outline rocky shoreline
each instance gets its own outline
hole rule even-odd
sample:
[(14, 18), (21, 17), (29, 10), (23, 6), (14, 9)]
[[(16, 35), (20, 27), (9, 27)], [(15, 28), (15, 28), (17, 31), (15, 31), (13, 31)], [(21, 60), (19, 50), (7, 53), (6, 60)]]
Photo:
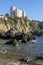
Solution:
[[(21, 46), (26, 46), (28, 41), (28, 42), (33, 39), (35, 40), (35, 36), (40, 36), (41, 34), (40, 34), (40, 30), (39, 28), (38, 25), (36, 25), (36, 22), (33, 21), (31, 21), (29, 19), (27, 19), (27, 17), (24, 18), (17, 18), (17, 17), (14, 17), (12, 18), (12, 17), (7, 16), (7, 20), (4, 19), (0, 19), (0, 39), (6, 40), (6, 41), (2, 41), (0, 42), (0, 63), (1, 65), (11, 65), (12, 63), (11, 62), (13, 62), (13, 65), (29, 65), (29, 64), (32, 65), (33, 64), (33, 65), (40, 65), (40, 64), (37, 64), (37, 62), (34, 62), (34, 60), (32, 60), (27, 63), (28, 62), (20, 61), (20, 59), (24, 58), (24, 57), (26, 57), (26, 52), (24, 51), (24, 47), (22, 49)], [(16, 51), (15, 55), (14, 55), (14, 52)], [(17, 49), (15, 47), (17, 47)], [(16, 54), (18, 54), (17, 56)], [(16, 62), (14, 60), (16, 60)], [(1, 23), (1, 22), (3, 22)], [(19, 52), (19, 51), (21, 51)], [(8, 54), (8, 53), (10, 53)], [(21, 54), (19, 55), (19, 54)], [(1, 62), (1, 61), (3, 61)], [(20, 47), (19, 46), (20, 46)], [(19, 47), (19, 48), (18, 48)], [(19, 49), (19, 50), (18, 50)], [(17, 50), (17, 51), (16, 50)], [(23, 50), (23, 51), (22, 51)], [(24, 53), (24, 54), (23, 54)], [(13, 54), (13, 55), (12, 54)], [(13, 59), (13, 60), (12, 59)], [(10, 63), (11, 63), (11, 64)]]
[[(10, 43), (13, 44), (15, 46), (17, 46), (21, 44), (24, 45), (26, 45), (29, 40), (34, 39), (35, 39), (36, 34), (38, 36), (42, 35), (40, 34), (40, 30), (41, 32), (40, 27), (35, 23), (38, 23), (38, 21), (34, 20), (29, 20), (28, 17), (19, 17), (21, 18), (17, 17), (12, 17), (7, 15), (8, 16), (5, 16), (3, 20), (1, 17), (0, 22), (0, 38), (5, 39), (12, 39), (8, 42), (9, 45)], [(7, 17), (7, 21), (6, 19)], [(6, 43), (6, 44), (7, 44), (7, 43)]]
[(0, 54), (0, 65), (12, 65), (10, 64), (15, 65), (43, 65), (43, 60), (37, 59), (39, 60), (31, 60), (27, 62), (22, 60), (23, 61), (20, 61), (21, 57), (19, 56), (14, 56), (10, 55), (12, 56), (8, 55)]

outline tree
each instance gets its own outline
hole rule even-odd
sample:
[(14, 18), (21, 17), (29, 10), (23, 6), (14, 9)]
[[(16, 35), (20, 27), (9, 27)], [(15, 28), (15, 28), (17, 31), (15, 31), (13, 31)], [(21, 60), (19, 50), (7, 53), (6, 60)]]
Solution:
[(9, 16), (8, 12), (7, 14), (6, 12), (5, 16)]

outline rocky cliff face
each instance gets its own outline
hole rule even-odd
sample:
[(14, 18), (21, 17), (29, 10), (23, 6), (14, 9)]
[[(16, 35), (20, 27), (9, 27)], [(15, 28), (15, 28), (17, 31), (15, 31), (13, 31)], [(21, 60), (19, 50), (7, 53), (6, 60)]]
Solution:
[(30, 32), (29, 20), (28, 22), (27, 18), (16, 18), (18, 17), (13, 18), (8, 16), (7, 19), (8, 20), (2, 19), (0, 19), (0, 32), (5, 32), (5, 34), (8, 30), (13, 29), (14, 30), (14, 34), (17, 33), (24, 32), (22, 33), (26, 34)]

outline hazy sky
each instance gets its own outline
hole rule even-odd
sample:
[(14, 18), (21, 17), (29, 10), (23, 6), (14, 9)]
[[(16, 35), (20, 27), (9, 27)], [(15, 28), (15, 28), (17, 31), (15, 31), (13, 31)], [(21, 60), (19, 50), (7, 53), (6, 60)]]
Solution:
[(22, 10), (26, 11), (26, 15), (30, 18), (32, 19), (43, 20), (43, 0), (0, 0), (0, 14), (10, 13), (10, 7), (13, 6), (14, 6)]

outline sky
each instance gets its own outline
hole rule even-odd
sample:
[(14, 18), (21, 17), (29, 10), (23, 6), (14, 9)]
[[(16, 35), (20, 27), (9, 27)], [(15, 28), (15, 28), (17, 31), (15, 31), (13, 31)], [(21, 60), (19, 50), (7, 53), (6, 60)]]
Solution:
[(6, 13), (10, 13), (10, 8), (11, 6), (15, 6), (17, 8), (21, 10), (24, 10), (26, 12), (26, 16), (31, 19), (43, 21), (43, 0), (0, 0), (0, 15), (4, 15)]

